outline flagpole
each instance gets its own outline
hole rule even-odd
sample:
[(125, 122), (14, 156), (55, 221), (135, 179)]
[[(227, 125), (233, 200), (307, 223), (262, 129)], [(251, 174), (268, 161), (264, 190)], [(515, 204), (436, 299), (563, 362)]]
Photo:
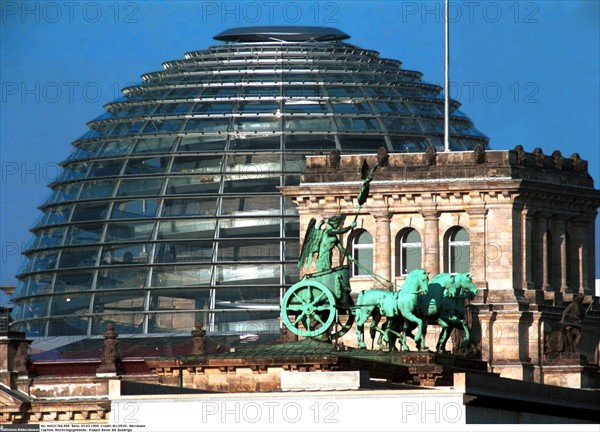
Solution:
[(449, 88), (449, 0), (445, 0), (444, 9), (445, 36), (444, 41), (444, 151), (446, 152), (450, 151), (449, 134), (449, 121), (450, 117)]

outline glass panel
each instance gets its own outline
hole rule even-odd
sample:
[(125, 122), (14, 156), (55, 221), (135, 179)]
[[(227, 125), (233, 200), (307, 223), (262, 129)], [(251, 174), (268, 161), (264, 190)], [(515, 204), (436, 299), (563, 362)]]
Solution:
[(315, 136), (311, 135), (285, 135), (285, 150), (300, 150), (311, 151), (315, 153), (320, 152), (327, 152), (336, 148), (335, 140), (333, 135), (319, 135)]
[(204, 242), (177, 242), (161, 243), (156, 245), (154, 263), (174, 263), (197, 262), (202, 262), (211, 263), (213, 252), (213, 241), (206, 241)]
[(158, 105), (156, 110), (154, 114), (158, 116), (158, 115), (169, 114), (176, 114), (185, 113), (191, 111), (193, 103), (180, 102), (178, 103), (163, 103)]
[(281, 146), (279, 136), (265, 135), (258, 134), (258, 136), (250, 135), (239, 137), (241, 138), (231, 139), (229, 148), (233, 151), (240, 150), (279, 150)]
[(451, 273), (468, 273), (470, 268), (470, 259), (469, 252), (470, 254), (470, 249), (468, 245), (462, 245), (458, 246), (450, 246), (451, 258)]
[(39, 274), (30, 276), (23, 281), (22, 292), (18, 293), (19, 296), (27, 296), (32, 295), (47, 294), (52, 291), (52, 283), (53, 273), (48, 273), (46, 274)]
[(279, 102), (273, 101), (240, 101), (236, 110), (237, 112), (246, 113), (254, 112), (257, 113), (276, 113), (280, 108)]
[(361, 231), (356, 237), (355, 244), (364, 245), (372, 245), (372, 237), (369, 232), (365, 231)]
[(466, 230), (461, 228), (461, 229), (458, 230), (453, 234), (452, 239), (454, 241), (469, 241), (469, 236)]
[(37, 226), (44, 226), (58, 224), (62, 223), (67, 222), (71, 211), (72, 206), (60, 206), (56, 207), (48, 208), (44, 210), (44, 214), (41, 218)]
[(227, 241), (220, 241), (218, 245), (218, 252), (217, 259), (221, 262), (225, 261), (238, 262), (250, 261), (269, 262), (280, 262), (280, 243), (278, 240), (264, 241), (250, 241), (246, 240), (233, 242)]
[(151, 244), (145, 243), (140, 244), (108, 246), (104, 246), (101, 258), (101, 265), (128, 264), (136, 263), (134, 264), (146, 263), (148, 260), (149, 252), (151, 249)]
[(167, 188), (166, 193), (171, 195), (180, 194), (199, 194), (218, 193), (220, 181), (220, 176), (216, 175), (205, 175), (203, 176), (192, 176), (174, 177), (170, 178)]
[(105, 315), (97, 316), (92, 319), (92, 333), (101, 334), (106, 331), (109, 322), (112, 324), (115, 330), (121, 337), (126, 335), (139, 334), (143, 332), (144, 314), (140, 313), (135, 313), (133, 314), (127, 314)]
[(232, 102), (214, 102), (212, 103), (197, 103), (193, 111), (195, 113), (230, 113), (233, 111), (233, 107), (234, 103)]
[(99, 271), (97, 286), (99, 290), (128, 288), (144, 288), (146, 281), (146, 276), (148, 272), (148, 267), (107, 267), (100, 270)]
[(87, 224), (85, 225), (77, 225), (71, 226), (65, 240), (65, 245), (87, 244), (91, 243), (95, 243), (99, 242), (102, 232), (103, 224)]
[(88, 317), (66, 317), (64, 318), (54, 318), (48, 321), (48, 336), (62, 336), (66, 335), (73, 336), (82, 336), (87, 334), (88, 322)]
[[(84, 163), (70, 164), (65, 166), (63, 171), (58, 177), (55, 181), (65, 181), (76, 180), (84, 178), (90, 166), (90, 162), (82, 162)], [(75, 151), (81, 151), (81, 149)]]
[(280, 218), (270, 218), (266, 217), (261, 219), (242, 218), (223, 219), (219, 221), (219, 236), (222, 238), (238, 238), (261, 237), (280, 237)]
[(223, 197), (222, 202), (221, 215), (232, 215), (241, 216), (245, 215), (254, 216), (258, 215), (273, 216), (280, 215), (280, 196), (268, 195), (261, 196), (233, 197)]
[(94, 162), (88, 174), (87, 178), (101, 177), (106, 176), (115, 176), (119, 174), (124, 161), (124, 159), (114, 159), (112, 160), (102, 160)]
[(225, 176), (224, 193), (245, 193), (250, 192), (267, 193), (269, 192), (274, 193), (278, 191), (277, 187), (280, 186), (280, 174), (273, 174), (267, 173), (263, 175), (229, 175)]
[(358, 102), (349, 100), (344, 102), (344, 100), (332, 103), (333, 111), (341, 113), (367, 113), (371, 112), (371, 109), (367, 102)]
[(287, 173), (297, 172), (302, 173), (305, 168), (305, 159), (304, 155), (286, 154), (284, 155), (285, 165), (285, 169)]
[(81, 249), (77, 248), (70, 248), (68, 249), (63, 249), (62, 252), (58, 268), (88, 267), (94, 266), (98, 255), (98, 250), (94, 248)]
[(164, 200), (163, 211), (162, 216), (165, 217), (190, 216), (214, 216), (216, 213), (217, 198), (213, 198), (207, 197), (208, 198), (197, 199), (199, 198), (191, 199), (168, 199)]
[[(147, 124), (143, 131), (144, 134), (153, 134), (163, 132), (174, 132), (179, 131), (183, 124), (183, 120), (175, 120), (177, 119), (169, 120), (162, 120), (150, 120)], [(142, 151), (157, 151), (156, 149), (148, 150), (143, 148)], [(137, 147), (134, 152), (138, 152)]]
[(34, 298), (28, 299), (23, 302), (23, 319), (32, 319), (43, 317), (47, 315), (48, 308), (49, 302), (49, 297), (41, 297), (39, 298)]
[(419, 243), (421, 242), (421, 238), (419, 234), (416, 230), (412, 229), (406, 233), (405, 238), (405, 243)]
[(218, 136), (202, 136), (198, 137), (186, 137), (182, 138), (177, 151), (184, 152), (214, 151), (219, 151), (224, 150), (225, 146), (225, 138)]
[(336, 117), (336, 122), (340, 131), (355, 131), (359, 132), (368, 131), (379, 131), (380, 127), (378, 122), (376, 118), (364, 117), (351, 117), (345, 116), (343, 117)]
[(64, 227), (60, 227), (58, 228), (54, 228), (48, 229), (41, 231), (36, 232), (36, 236), (32, 244), (32, 249), (39, 249), (53, 247), (61, 245), (66, 228)]
[(196, 239), (211, 239), (214, 237), (214, 233), (216, 221), (213, 219), (185, 219), (183, 220), (178, 220), (164, 221), (160, 223), (158, 238), (159, 240), (166, 239), (187, 239), (191, 240)]
[(227, 157), (227, 162), (225, 170), (229, 172), (241, 172), (245, 173), (254, 172), (258, 172), (281, 171), (281, 156), (279, 155), (264, 154), (242, 155), (232, 154)]
[[(103, 315), (93, 317), (92, 324), (92, 333), (97, 334), (102, 334), (105, 332), (109, 322), (113, 324), (114, 328), (121, 337), (128, 334), (141, 334), (143, 330), (144, 313), (141, 313), (143, 302), (140, 307), (138, 298), (130, 298), (115, 296), (97, 299), (94, 307), (94, 311), (104, 311)], [(139, 313), (130, 313), (133, 311), (140, 311)]]
[(81, 184), (79, 183), (68, 184), (59, 186), (55, 188), (51, 196), (47, 202), (47, 204), (51, 204), (61, 202), (75, 200), (79, 191)]
[(89, 306), (91, 295), (89, 294), (74, 294), (63, 294), (52, 297), (50, 311), (50, 315), (81, 315), (89, 313)]
[(213, 117), (209, 118), (189, 119), (185, 127), (185, 132), (208, 132), (223, 131), (227, 131), (230, 123), (230, 119), (226, 117)]
[(140, 196), (147, 195), (156, 196), (160, 194), (163, 182), (163, 178), (144, 178), (142, 179), (134, 179), (122, 180), (117, 195), (120, 196), (132, 196), (136, 195)]
[(129, 160), (124, 172), (125, 175), (137, 175), (161, 173), (164, 172), (169, 161), (169, 158), (163, 157), (155, 157), (153, 158), (147, 158), (129, 159)]
[(347, 151), (376, 153), (379, 148), (383, 147), (387, 148), (384, 138), (381, 136), (364, 136), (360, 137), (348, 135), (341, 135), (339, 136), (342, 152)]
[[(261, 333), (267, 332), (273, 334), (279, 330), (278, 315), (279, 311), (269, 311), (265, 310), (259, 311), (253, 310), (251, 311), (235, 309), (230, 312), (218, 312), (214, 314), (216, 327), (216, 331), (226, 333), (256, 334), (256, 337), (262, 337)], [(264, 342), (270, 342), (277, 337), (274, 335), (264, 335)]]
[(307, 85), (303, 86), (297, 85), (290, 85), (288, 86), (284, 86), (283, 90), (284, 96), (291, 97), (298, 97), (317, 96), (321, 96), (321, 87), (317, 85)]
[(239, 288), (227, 288), (223, 287), (215, 290), (215, 309), (228, 309), (232, 308), (239, 309), (250, 308), (254, 310), (263, 308), (268, 309), (278, 308), (280, 299), (280, 291), (279, 287), (265, 287)]
[(73, 213), (71, 221), (75, 222), (97, 220), (101, 220), (105, 219), (108, 211), (109, 203), (87, 203), (77, 204)]
[(323, 113), (328, 112), (327, 104), (323, 101), (301, 100), (286, 100), (285, 103), (285, 113), (312, 113), (319, 112)]
[(65, 292), (74, 291), (79, 292), (91, 290), (93, 281), (94, 271), (92, 270), (88, 270), (90, 271), (78, 272), (58, 273), (56, 279), (54, 286), (54, 292)]
[(113, 180), (103, 180), (99, 181), (88, 182), (84, 183), (81, 193), (79, 197), (80, 200), (86, 199), (108, 197), (112, 196), (115, 186), (117, 182)]
[(394, 150), (400, 152), (424, 152), (429, 144), (426, 138), (422, 137), (405, 137), (395, 136), (391, 135), (390, 137), (392, 144)]
[(39, 252), (29, 256), (29, 261), (23, 273), (52, 269), (54, 268), (57, 260), (58, 255), (58, 251), (49, 251), (47, 252)]
[(219, 156), (184, 156), (175, 158), (171, 170), (172, 173), (198, 173), (219, 172), (221, 168), (223, 157)]
[(125, 219), (134, 218), (153, 217), (155, 214), (158, 206), (157, 199), (153, 198), (149, 199), (145, 199), (114, 202), (111, 219)]
[(130, 139), (124, 139), (120, 140), (110, 141), (104, 145), (102, 150), (100, 154), (103, 157), (117, 155), (121, 155), (130, 153), (134, 145), (134, 141)]
[(154, 311), (185, 310), (197, 310), (208, 309), (210, 305), (210, 289), (195, 288), (193, 289), (181, 289), (159, 290), (152, 290), (150, 306), (149, 310)]
[(249, 117), (238, 117), (234, 119), (233, 128), (233, 132), (249, 132), (256, 131), (260, 132), (269, 131), (277, 131), (282, 129), (282, 125), (280, 121), (280, 116), (273, 115), (271, 116)]
[[(256, 284), (278, 284), (280, 277), (280, 265), (219, 265), (215, 267), (216, 271), (216, 282), (221, 285), (242, 285), (246, 286)], [(255, 289), (256, 287), (251, 288)]]
[(161, 137), (143, 138), (138, 140), (135, 149), (132, 153), (165, 152), (169, 152), (173, 145), (176, 137), (169, 136), (167, 137)]
[(127, 222), (123, 223), (112, 223), (108, 224), (105, 242), (109, 242), (141, 240), (149, 240), (152, 235), (155, 223), (153, 222)]
[(297, 117), (286, 117), (285, 122), (284, 121), (286, 131), (333, 131), (337, 129), (333, 121), (333, 117)]
[(155, 267), (153, 271), (152, 282), (152, 287), (170, 287), (197, 286), (210, 284), (211, 278), (211, 266), (201, 267), (197, 265), (190, 266), (178, 265), (172, 265), (170, 266), (165, 266)]
[(202, 322), (205, 329), (209, 327), (209, 312), (177, 312), (175, 313), (154, 313), (148, 314), (148, 333), (163, 333), (184, 332), (189, 333), (189, 330), (194, 327), (195, 323), (198, 321)]
[(402, 274), (407, 274), (413, 270), (421, 267), (421, 255), (422, 251), (421, 246), (406, 245), (402, 249), (402, 261), (403, 265)]
[(284, 244), (285, 249), (284, 250), (284, 259), (287, 261), (295, 261), (299, 259), (300, 255), (300, 249), (298, 241), (291, 240), (287, 240)]

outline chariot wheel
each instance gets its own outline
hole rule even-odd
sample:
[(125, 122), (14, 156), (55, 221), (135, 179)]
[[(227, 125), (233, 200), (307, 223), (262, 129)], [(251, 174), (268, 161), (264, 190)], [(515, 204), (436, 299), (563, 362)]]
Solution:
[(330, 290), (324, 285), (318, 281), (304, 279), (292, 286), (285, 294), (282, 300), (281, 313), (281, 318), (288, 329), (296, 335), (304, 337), (313, 337), (321, 335), (331, 329), (333, 323), (337, 315), (335, 299)]
[(338, 307), (337, 310), (335, 323), (333, 324), (332, 333), (332, 338), (340, 338), (346, 334), (352, 327), (354, 323), (355, 319), (354, 311), (350, 308), (342, 307)]

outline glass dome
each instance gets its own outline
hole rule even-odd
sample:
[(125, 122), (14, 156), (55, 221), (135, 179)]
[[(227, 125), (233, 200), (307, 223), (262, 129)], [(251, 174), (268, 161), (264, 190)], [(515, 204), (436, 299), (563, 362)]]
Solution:
[[(18, 277), (12, 328), (36, 336), (88, 336), (100, 334), (111, 320), (120, 334), (163, 334), (189, 331), (197, 320), (214, 333), (279, 333), (279, 302), (284, 290), (298, 280), (299, 223), (294, 204), (281, 196), (277, 187), (298, 184), (306, 155), (338, 149), (343, 153), (374, 153), (382, 146), (393, 152), (421, 152), (431, 145), (443, 150), (443, 99), (440, 86), (424, 83), (419, 72), (403, 69), (399, 61), (381, 58), (378, 53), (342, 42), (350, 36), (336, 29), (313, 27), (234, 28), (215, 37), (225, 43), (186, 54), (184, 59), (165, 62), (163, 71), (143, 74), (143, 83), (123, 89), (124, 97), (105, 105), (106, 113), (88, 123), (90, 130), (73, 144), (73, 152), (62, 164), (63, 172), (51, 185), (51, 197), (40, 207), (42, 214), (31, 230), (34, 236), (25, 254), (28, 260)], [(488, 140), (458, 108), (460, 103), (451, 101), (451, 149), (471, 151), (478, 142), (487, 147)]]

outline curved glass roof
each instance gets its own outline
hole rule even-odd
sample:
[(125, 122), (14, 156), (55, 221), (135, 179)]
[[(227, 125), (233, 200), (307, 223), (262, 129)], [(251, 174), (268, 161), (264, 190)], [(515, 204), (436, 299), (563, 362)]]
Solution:
[[(420, 72), (403, 69), (399, 61), (382, 58), (377, 53), (339, 41), (347, 35), (336, 29), (309, 28), (229, 29), (216, 37), (228, 43), (187, 53), (183, 59), (164, 62), (164, 70), (143, 75), (143, 83), (123, 89), (124, 97), (107, 104), (105, 113), (88, 123), (89, 131), (73, 143), (73, 153), (62, 163), (63, 171), (51, 185), (50, 197), (40, 206), (42, 214), (31, 229), (33, 237), (25, 254), (29, 259), (20, 273), (14, 301), (13, 328), (34, 336), (99, 335), (110, 320), (121, 334), (188, 332), (198, 320), (214, 333), (279, 333), (279, 299), (285, 289), (297, 281), (299, 226), (295, 206), (278, 192), (278, 186), (298, 184), (306, 155), (338, 149), (343, 153), (373, 153), (383, 146), (390, 152), (424, 151), (429, 144), (443, 150), (443, 100), (440, 87), (422, 81)], [(488, 140), (452, 102), (451, 149), (471, 151), (478, 142), (487, 147)], [(278, 34), (279, 41), (261, 42)]]

